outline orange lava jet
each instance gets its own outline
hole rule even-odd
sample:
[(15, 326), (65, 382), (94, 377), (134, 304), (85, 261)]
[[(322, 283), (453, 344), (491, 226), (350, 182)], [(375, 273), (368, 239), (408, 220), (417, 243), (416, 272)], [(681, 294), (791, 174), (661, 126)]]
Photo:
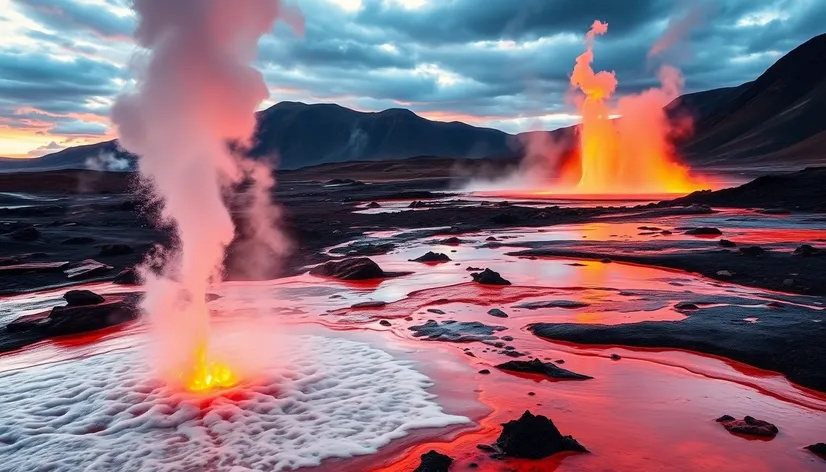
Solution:
[(658, 71), (662, 87), (649, 89), (639, 94), (620, 98), (613, 110), (608, 102), (619, 84), (613, 72), (604, 71), (594, 72), (592, 64), (594, 58), (593, 45), (596, 36), (607, 33), (608, 24), (596, 20), (585, 37), (586, 51), (578, 57), (570, 81), (581, 92), (575, 99), (583, 120), (579, 128), (580, 165), (562, 168), (561, 188), (553, 189), (554, 193), (597, 194), (655, 194), (686, 193), (706, 187), (702, 181), (690, 175), (688, 168), (677, 162), (669, 136), (675, 131), (663, 108), (678, 96), (684, 81), (676, 68), (664, 66)]
[(215, 388), (227, 388), (236, 385), (239, 381), (230, 369), (224, 364), (208, 360), (205, 347), (200, 347), (195, 354), (195, 357), (191, 365), (191, 370), (183, 374), (181, 379), (186, 389), (196, 392), (209, 390)]

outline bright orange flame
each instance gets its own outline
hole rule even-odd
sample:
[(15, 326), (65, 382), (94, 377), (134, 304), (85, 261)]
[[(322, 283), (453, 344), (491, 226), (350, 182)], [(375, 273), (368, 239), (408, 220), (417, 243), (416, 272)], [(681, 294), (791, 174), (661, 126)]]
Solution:
[(190, 371), (183, 374), (182, 379), (184, 386), (189, 390), (194, 392), (209, 390), (215, 388), (226, 388), (231, 387), (237, 384), (238, 380), (232, 372), (226, 365), (213, 361), (208, 360), (206, 350), (203, 346), (197, 349), (192, 367)]
[[(704, 183), (690, 175), (688, 168), (676, 162), (669, 136), (671, 127), (663, 107), (678, 95), (682, 86), (682, 77), (675, 68), (662, 67), (659, 75), (663, 85), (636, 95), (621, 98), (613, 111), (606, 101), (611, 98), (618, 84), (614, 72), (602, 71), (595, 73), (591, 65), (594, 59), (593, 44), (595, 36), (607, 33), (608, 24), (596, 20), (586, 37), (586, 51), (578, 57), (571, 78), (571, 84), (583, 93), (577, 100), (582, 120), (579, 130), (581, 165), (577, 168), (563, 169), (562, 182), (577, 182), (574, 187), (560, 190), (582, 194), (644, 194), (684, 193), (704, 188)], [(622, 116), (616, 122), (611, 119), (616, 115)]]

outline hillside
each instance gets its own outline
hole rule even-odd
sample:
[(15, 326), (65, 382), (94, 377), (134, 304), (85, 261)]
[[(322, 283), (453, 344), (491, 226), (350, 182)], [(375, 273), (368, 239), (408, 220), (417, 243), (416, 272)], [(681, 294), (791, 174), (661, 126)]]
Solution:
[(690, 162), (705, 166), (727, 166), (734, 167), (746, 165), (785, 164), (792, 167), (824, 162), (826, 158), (821, 148), (826, 141), (826, 114), (822, 113), (826, 105), (826, 46), (826, 33), (813, 38), (790, 52), (780, 59), (763, 74), (710, 113), (696, 122), (694, 137), (682, 146), (683, 153)]

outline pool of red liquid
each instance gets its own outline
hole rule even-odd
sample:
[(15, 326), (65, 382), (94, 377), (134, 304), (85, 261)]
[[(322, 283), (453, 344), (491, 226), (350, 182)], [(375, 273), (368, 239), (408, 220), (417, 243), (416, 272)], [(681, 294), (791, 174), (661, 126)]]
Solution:
[[(419, 465), (420, 455), (434, 449), (456, 459), (451, 470), (528, 471), (788, 471), (823, 470), (826, 463), (802, 448), (826, 440), (826, 395), (793, 385), (780, 375), (721, 358), (676, 350), (631, 349), (619, 346), (589, 347), (546, 341), (533, 336), (525, 326), (541, 321), (613, 324), (652, 320), (676, 322), (684, 317), (670, 306), (689, 293), (742, 295), (771, 300), (769, 292), (706, 281), (680, 272), (623, 264), (607, 264), (559, 259), (528, 260), (504, 257), (502, 250), (464, 246), (435, 248), (449, 253), (455, 262), (424, 268), (407, 260), (426, 249), (419, 245), (374, 258), (386, 270), (416, 269), (412, 276), (364, 283), (346, 283), (304, 276), (257, 284), (228, 284), (218, 289), (223, 297), (210, 305), (216, 307), (216, 332), (253, 310), (277, 320), (271, 327), (262, 319), (260, 330), (311, 323), (321, 329), (358, 334), (413, 353), (421, 370), (434, 380), (437, 400), (448, 413), (463, 413), (475, 421), (474, 427), (419, 430), (386, 446), (376, 454), (326, 462), (312, 470), (345, 472), (368, 471), (412, 471)], [(584, 381), (555, 381), (503, 372), (494, 366), (510, 359), (481, 343), (449, 343), (416, 339), (408, 328), (430, 320), (480, 321), (506, 327), (515, 349), (546, 361), (565, 360), (563, 367), (595, 378)], [(504, 422), (518, 418), (525, 410), (551, 418), (563, 434), (573, 436), (592, 452), (585, 454), (562, 454), (538, 461), (493, 459), (475, 446), (495, 443)], [(148, 327), (138, 321), (122, 327), (46, 341), (0, 356), (0, 372), (135, 346)], [(778, 425), (781, 434), (767, 442), (731, 435), (713, 419), (725, 414), (737, 417), (751, 415)], [(507, 287), (486, 287), (468, 283), (467, 264), (500, 269), (515, 285)], [(572, 300), (590, 303), (580, 309), (548, 308), (536, 310), (513, 308), (520, 303), (540, 300)], [(638, 289), (674, 292), (663, 306), (655, 307), (618, 291)], [(355, 302), (383, 299), (388, 304), (378, 308), (351, 308)], [(510, 317), (499, 319), (485, 314), (489, 308), (502, 308)], [(263, 293), (270, 295), (268, 308), (261, 307)], [(107, 291), (113, 287), (95, 285), (90, 289)], [(291, 290), (310, 290), (290, 298)], [(488, 376), (477, 372), (483, 368), (492, 371)], [(379, 320), (390, 320), (391, 326), (380, 325)], [(35, 296), (58, 296), (63, 291)]]

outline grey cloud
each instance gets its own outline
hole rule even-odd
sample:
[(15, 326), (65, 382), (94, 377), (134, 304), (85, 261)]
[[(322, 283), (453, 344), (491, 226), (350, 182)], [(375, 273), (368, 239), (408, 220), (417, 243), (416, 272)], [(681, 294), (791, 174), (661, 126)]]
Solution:
[[(351, 14), (323, 0), (300, 0), (307, 21), (305, 36), (299, 39), (281, 25), (260, 44), (259, 66), (271, 87), (291, 90), (273, 99), (326, 100), (370, 110), (407, 105), (415, 111), (477, 116), (495, 119), (570, 111), (565, 98), (574, 61), (583, 50), (582, 37), (595, 19), (609, 22), (609, 33), (596, 41), (594, 69), (616, 71), (620, 93), (633, 93), (657, 84), (656, 67), (663, 61), (679, 66), (686, 78), (687, 92), (735, 85), (754, 79), (777, 59), (768, 52), (784, 53), (825, 29), (820, 20), (826, 16), (826, 2), (803, 0), (703, 0), (708, 7), (678, 41), (679, 46), (655, 60), (648, 57), (649, 49), (672, 23), (700, 0), (433, 0), (421, 9), (408, 10), (385, 0), (363, 0), (364, 9)], [(84, 112), (88, 97), (112, 97), (120, 91), (111, 79), (126, 76), (122, 64), (113, 65), (80, 54), (71, 63), (59, 63), (41, 52), (0, 50), (0, 116), (25, 104), (54, 113)], [(92, 7), (77, 0), (14, 0), (20, 9), (51, 32), (29, 31), (30, 38), (93, 56), (94, 50), (84, 44), (91, 38), (105, 46), (104, 38), (119, 38), (132, 32), (133, 18), (120, 18), (103, 8)], [(788, 16), (762, 25), (740, 26), (737, 20), (765, 11), (778, 11)], [(446, 87), (434, 76), (415, 72), (431, 65), (459, 77), (460, 83)], [(58, 131), (81, 130), (75, 122), (51, 118)], [(516, 41), (517, 48), (495, 47), (500, 40)]]
[[(95, 5), (71, 0), (13, 0), (27, 16), (56, 31), (78, 30), (87, 31), (106, 39), (124, 39), (130, 36), (134, 27), (133, 18), (114, 15), (105, 9)], [(111, 3), (122, 5), (121, 1)]]

